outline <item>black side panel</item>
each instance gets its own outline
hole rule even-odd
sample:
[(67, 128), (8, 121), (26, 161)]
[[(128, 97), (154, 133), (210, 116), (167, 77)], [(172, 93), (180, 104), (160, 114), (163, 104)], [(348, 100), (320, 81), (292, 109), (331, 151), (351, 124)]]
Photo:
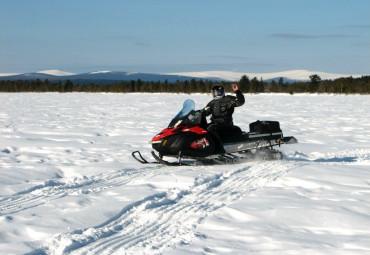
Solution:
[(158, 144), (153, 144), (153, 149), (154, 149), (163, 155), (178, 155), (180, 151), (183, 156), (198, 157), (205, 157), (213, 154), (215, 149), (215, 145), (214, 140), (209, 134), (201, 135), (196, 134), (191, 132), (183, 132), (172, 136), (171, 135), (168, 139), (164, 139), (162, 143)]

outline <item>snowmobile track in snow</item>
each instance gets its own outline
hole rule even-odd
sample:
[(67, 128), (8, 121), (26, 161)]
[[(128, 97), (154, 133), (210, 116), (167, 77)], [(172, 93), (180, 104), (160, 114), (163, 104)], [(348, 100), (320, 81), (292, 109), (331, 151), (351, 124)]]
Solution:
[(104, 189), (108, 189), (112, 187), (121, 186), (144, 176), (148, 177), (158, 175), (156, 174), (162, 173), (158, 167), (145, 168), (137, 169), (125, 169), (93, 176), (87, 177), (68, 179), (57, 179), (49, 180), (39, 185), (34, 186), (12, 195), (4, 197), (0, 199), (0, 216), (3, 215), (11, 214), (47, 203), (49, 201), (70, 195), (87, 194), (99, 192)]
[[(198, 178), (194, 180), (194, 185), (187, 189), (179, 189), (173, 188), (165, 192), (158, 193), (135, 202), (122, 209), (120, 213), (98, 226), (57, 235), (36, 252), (42, 253), (65, 254), (63, 253), (80, 254), (134, 254), (139, 250), (144, 254), (153, 254), (160, 253), (166, 248), (189, 243), (196, 234), (196, 228), (210, 215), (217, 210), (232, 203), (253, 191), (259, 190), (294, 168), (302, 165), (302, 163), (283, 161), (273, 162), (256, 162), (228, 171), (206, 178)], [(174, 169), (166, 167), (168, 172)]]

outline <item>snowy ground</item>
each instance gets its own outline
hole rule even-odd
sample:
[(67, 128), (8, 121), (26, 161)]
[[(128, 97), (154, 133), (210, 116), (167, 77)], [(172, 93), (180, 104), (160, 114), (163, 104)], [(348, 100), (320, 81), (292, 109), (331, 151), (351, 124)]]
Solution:
[(234, 121), (246, 131), (250, 122), (257, 120), (279, 120), (285, 135), (294, 135), (300, 144), (281, 146), (285, 159), (281, 161), (259, 162), (247, 162), (235, 165), (169, 167), (153, 165), (142, 165), (132, 159), (131, 152), (140, 149), (148, 158), (151, 149), (147, 142), (168, 123), (181, 107), (184, 99), (193, 98), (200, 109), (210, 100), (210, 95), (146, 94), (92, 94), (23, 93), (19, 94), (0, 94), (0, 254), (263, 254), (370, 254), (370, 131), (370, 96), (298, 95), (246, 95), (246, 105), (235, 110)]

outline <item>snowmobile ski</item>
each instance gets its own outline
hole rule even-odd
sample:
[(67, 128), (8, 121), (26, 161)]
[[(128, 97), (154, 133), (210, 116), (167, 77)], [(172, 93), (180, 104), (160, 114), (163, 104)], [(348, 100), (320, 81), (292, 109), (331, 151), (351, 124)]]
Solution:
[(151, 153), (153, 157), (157, 160), (157, 163), (169, 166), (174, 166), (189, 165), (187, 164), (182, 162), (180, 157), (178, 160), (178, 162), (169, 162), (165, 160), (159, 156), (156, 155), (154, 151), (151, 152)]
[(143, 164), (156, 164), (159, 162), (157, 161), (153, 162), (149, 162), (141, 155), (140, 151), (135, 151), (133, 152), (132, 153), (132, 157), (138, 161), (139, 162)]

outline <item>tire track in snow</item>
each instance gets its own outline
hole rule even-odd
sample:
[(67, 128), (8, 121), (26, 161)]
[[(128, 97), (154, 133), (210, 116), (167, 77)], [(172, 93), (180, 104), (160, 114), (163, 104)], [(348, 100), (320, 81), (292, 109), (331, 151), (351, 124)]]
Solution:
[(109, 173), (106, 173), (89, 177), (83, 176), (81, 179), (76, 177), (72, 179), (62, 180), (53, 179), (27, 189), (12, 195), (4, 197), (0, 199), (0, 216), (3, 215), (13, 214), (17, 212), (42, 205), (50, 201), (63, 197), (76, 194), (87, 194), (100, 192), (100, 191), (125, 184), (140, 178), (154, 176), (161, 173), (163, 170), (159, 167), (153, 167), (149, 168), (148, 167), (140, 169), (124, 169)]
[(196, 234), (196, 228), (212, 213), (225, 206), (229, 205), (253, 191), (259, 190), (292, 169), (302, 165), (303, 163), (280, 161), (276, 162), (263, 162), (253, 163), (249, 165), (207, 178), (197, 178), (191, 188), (183, 190), (173, 189), (150, 196), (125, 207), (119, 214), (100, 225), (89, 228), (58, 235), (36, 252), (48, 254), (62, 254), (66, 253), (77, 254), (135, 254), (139, 249), (142, 254), (155, 254), (160, 253), (166, 248), (189, 243)]

